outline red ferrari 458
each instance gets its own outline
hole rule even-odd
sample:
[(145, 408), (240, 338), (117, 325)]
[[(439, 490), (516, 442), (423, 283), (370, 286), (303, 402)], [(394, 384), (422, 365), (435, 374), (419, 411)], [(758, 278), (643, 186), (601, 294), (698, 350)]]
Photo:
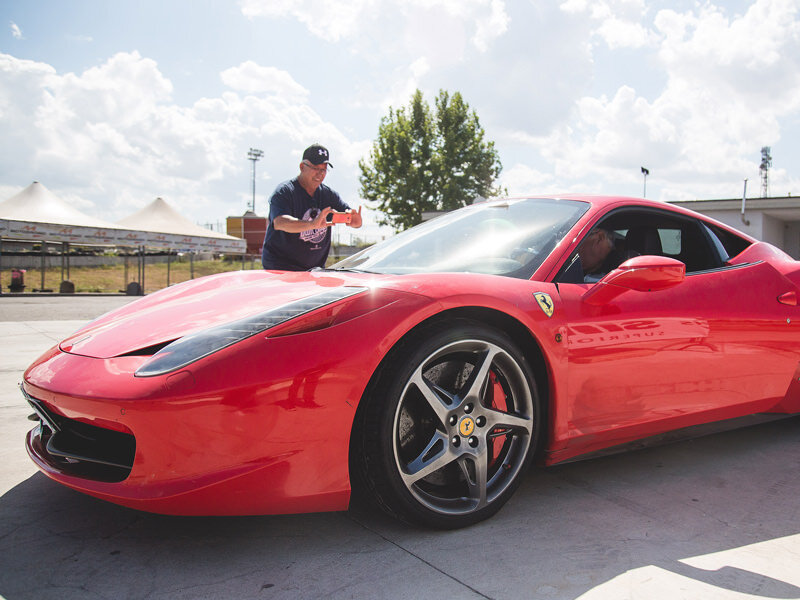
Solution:
[(533, 459), (546, 465), (689, 432), (714, 421), (727, 427), (755, 419), (800, 412), (800, 264), (781, 251), (711, 219), (662, 203), (630, 198), (569, 196), (490, 200), (441, 216), (360, 252), (329, 269), (306, 272), (243, 271), (205, 277), (162, 290), (100, 317), (45, 353), (25, 372), (22, 390), (40, 422), (27, 436), (28, 454), (48, 477), (77, 490), (128, 507), (165, 514), (196, 515), (274, 514), (347, 509), (353, 487), (358, 484), (386, 511), (404, 520), (438, 528), (460, 528), (491, 516), (510, 498)]

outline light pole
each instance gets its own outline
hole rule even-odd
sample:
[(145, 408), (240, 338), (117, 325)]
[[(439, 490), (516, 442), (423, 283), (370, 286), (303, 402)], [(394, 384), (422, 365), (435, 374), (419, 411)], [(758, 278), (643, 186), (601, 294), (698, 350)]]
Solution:
[(256, 163), (263, 155), (263, 150), (257, 149), (250, 147), (248, 154), (248, 160), (251, 160), (253, 163), (253, 169), (252, 192), (252, 210), (255, 214), (255, 194), (256, 186), (255, 179), (256, 167)]
[(643, 198), (646, 198), (646, 181), (647, 177), (649, 174), (649, 169), (646, 168), (642, 166), (641, 171), (643, 175), (644, 182), (643, 193)]

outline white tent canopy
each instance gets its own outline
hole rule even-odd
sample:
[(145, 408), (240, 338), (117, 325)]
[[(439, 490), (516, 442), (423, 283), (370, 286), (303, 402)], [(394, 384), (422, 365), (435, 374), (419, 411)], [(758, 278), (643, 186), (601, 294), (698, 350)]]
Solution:
[(117, 226), (129, 229), (153, 232), (185, 238), (209, 238), (204, 242), (208, 244), (218, 240), (222, 244), (228, 244), (232, 242), (241, 242), (241, 239), (204, 228), (193, 223), (181, 215), (166, 202), (162, 198), (158, 197), (145, 207), (133, 214), (118, 221)]
[(118, 229), (117, 225), (86, 215), (59, 198), (40, 183), (35, 181), (23, 190), (0, 204), (0, 219), (55, 224), (69, 226), (76, 226)]
[[(0, 238), (86, 244), (130, 246), (171, 249), (181, 251), (206, 251), (236, 253), (245, 253), (246, 244), (244, 240), (211, 231), (195, 225), (185, 219), (172, 209), (162, 200), (158, 199), (142, 210), (117, 224), (111, 223), (85, 215), (56, 196), (39, 182), (33, 182), (30, 186), (0, 204)], [(146, 211), (151, 217), (142, 220), (142, 226), (138, 226), (139, 215)], [(151, 207), (156, 207), (150, 211), (146, 210)]]

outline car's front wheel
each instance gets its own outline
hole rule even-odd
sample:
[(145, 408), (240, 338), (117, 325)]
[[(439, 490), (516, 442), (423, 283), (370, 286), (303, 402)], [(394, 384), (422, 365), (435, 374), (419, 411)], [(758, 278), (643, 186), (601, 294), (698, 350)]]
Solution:
[(405, 520), (440, 528), (455, 528), (473, 524), (496, 513), (518, 487), (522, 474), (529, 463), (541, 431), (541, 411), (532, 370), (516, 344), (503, 332), (474, 321), (456, 319), (441, 322), (417, 332), (391, 357), (392, 363), (381, 376), (368, 398), (362, 429), (363, 443), (362, 464), (368, 485), (381, 505), (391, 513)]

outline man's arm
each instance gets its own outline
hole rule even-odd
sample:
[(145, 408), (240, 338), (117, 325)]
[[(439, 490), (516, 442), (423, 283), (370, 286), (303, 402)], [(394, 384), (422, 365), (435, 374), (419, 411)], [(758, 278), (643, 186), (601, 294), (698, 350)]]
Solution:
[(326, 219), (327, 215), (333, 210), (329, 207), (322, 209), (315, 219), (311, 221), (305, 221), (294, 217), (290, 215), (282, 215), (276, 216), (273, 220), (273, 225), (274, 229), (284, 231), (288, 233), (299, 233), (314, 229), (319, 229), (330, 226)]

